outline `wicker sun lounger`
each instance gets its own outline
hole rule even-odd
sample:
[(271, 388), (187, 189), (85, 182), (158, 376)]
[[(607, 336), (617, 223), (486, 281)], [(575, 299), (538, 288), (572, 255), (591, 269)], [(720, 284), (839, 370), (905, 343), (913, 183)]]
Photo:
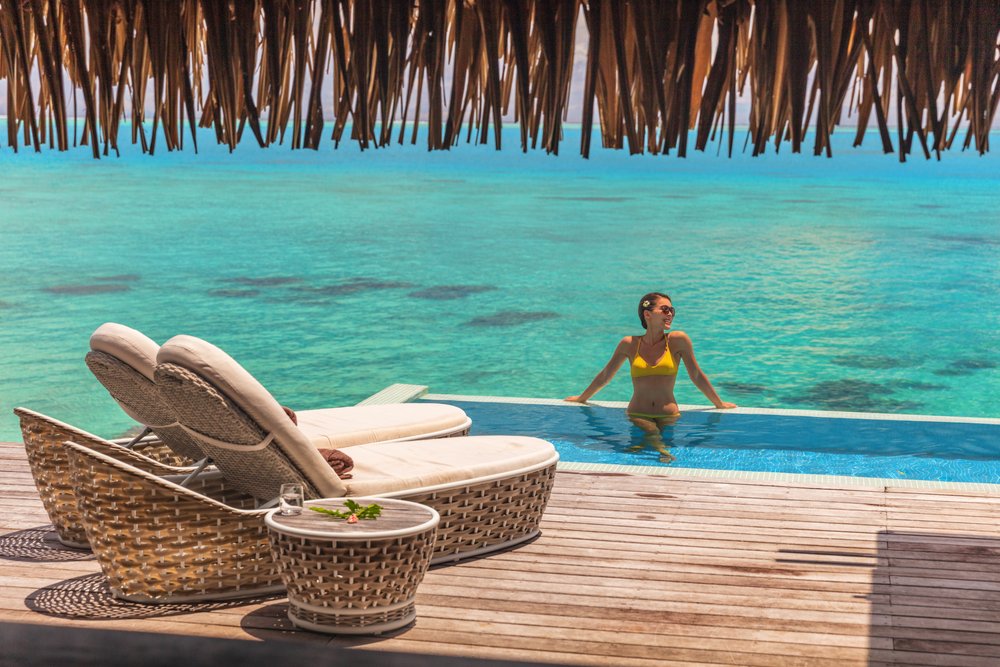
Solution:
[[(262, 521), (266, 510), (249, 508), (272, 499), (283, 481), (303, 482), (309, 497), (376, 496), (406, 499), (431, 505), (442, 515), (432, 562), (440, 563), (502, 549), (534, 537), (552, 487), (558, 455), (550, 443), (534, 438), (497, 436), (440, 438), (432, 440), (369, 443), (351, 446), (354, 479), (341, 480), (273, 398), (245, 370), (218, 348), (193, 337), (179, 336), (160, 349), (155, 381), (183, 428), (217, 464), (231, 486), (221, 486), (216, 476), (208, 475), (204, 487), (221, 500), (178, 484), (180, 478), (140, 469), (100, 442), (73, 433), (62, 448), (71, 468), (80, 524), (116, 596), (140, 602), (173, 602), (234, 598), (274, 592), (280, 584)], [(234, 487), (244, 495), (233, 496)]]
[[(71, 469), (71, 478), (78, 488), (78, 507), (87, 536), (113, 594), (118, 598), (145, 603), (176, 603), (251, 597), (283, 591), (279, 571), (272, 554), (264, 519), (267, 509), (254, 509), (254, 498), (245, 496), (235, 502), (215, 499), (198, 490), (182, 487), (173, 479), (143, 470), (121, 459), (71, 441), (61, 447)], [(548, 466), (517, 470), (504, 476), (491, 476), (407, 492), (393, 492), (384, 495), (434, 506), (442, 516), (431, 564), (484, 553), (516, 544), (536, 534), (538, 522), (549, 496), (554, 475), (554, 462)], [(383, 447), (374, 444), (358, 446), (365, 449)]]
[(176, 603), (260, 596), (282, 592), (284, 587), (271, 553), (264, 518), (267, 510), (253, 509), (256, 501), (249, 497), (222, 502), (193, 489), (180, 486), (174, 479), (147, 472), (118, 458), (69, 441), (62, 447), (79, 491), (77, 501), (89, 541), (114, 596), (124, 600), (149, 603)]
[(438, 562), (496, 550), (534, 537), (549, 496), (558, 455), (551, 443), (537, 438), (514, 436), (470, 436), (431, 440), (357, 445), (348, 449), (355, 465), (352, 479), (340, 479), (268, 392), (228, 354), (200, 339), (177, 335), (161, 347), (155, 374), (156, 384), (182, 424), (234, 486), (266, 503), (277, 496), (280, 483), (300, 482), (308, 497), (374, 496), (402, 498), (430, 505), (442, 514), (433, 561)]
[[(65, 443), (70, 440), (86, 445), (94, 450), (126, 462), (132, 466), (158, 476), (188, 477), (197, 469), (192, 466), (180, 466), (181, 457), (158, 441), (142, 441), (132, 448), (127, 448), (121, 443), (106, 440), (62, 422), (25, 408), (17, 408), (13, 411), (19, 417), (29, 465), (42, 502), (62, 544), (76, 548), (90, 548), (77, 505), (77, 484), (72, 480)], [(242, 502), (246, 496), (226, 485), (221, 476), (205, 474), (187, 482), (193, 488), (225, 502)]]
[[(136, 602), (167, 603), (257, 596), (281, 590), (281, 582), (271, 552), (264, 522), (265, 509), (252, 509), (258, 500), (269, 499), (277, 484), (293, 479), (304, 483), (312, 496), (374, 495), (420, 502), (435, 508), (442, 515), (431, 563), (441, 563), (502, 549), (534, 537), (551, 491), (557, 456), (550, 443), (534, 438), (489, 436), (359, 445), (349, 449), (355, 462), (354, 479), (340, 480), (302, 435), (263, 436), (261, 429), (269, 420), (259, 416), (252, 420), (244, 411), (190, 371), (175, 364), (163, 364), (156, 369), (158, 382), (180, 381), (176, 389), (189, 405), (177, 412), (183, 418), (188, 410), (202, 415), (194, 422), (220, 436), (220, 430), (234, 428), (228, 443), (206, 435), (206, 451), (225, 450), (218, 463), (221, 471), (258, 492), (233, 499), (231, 487), (205, 487), (221, 499), (210, 498), (204, 491), (179, 486), (178, 479), (143, 470), (112, 452), (96, 451), (100, 443), (78, 437), (59, 448), (69, 462), (82, 525), (115, 596)], [(271, 416), (292, 424), (275, 402)], [(259, 448), (237, 444), (247, 438), (268, 444)], [(292, 449), (306, 465), (293, 464), (285, 449)]]

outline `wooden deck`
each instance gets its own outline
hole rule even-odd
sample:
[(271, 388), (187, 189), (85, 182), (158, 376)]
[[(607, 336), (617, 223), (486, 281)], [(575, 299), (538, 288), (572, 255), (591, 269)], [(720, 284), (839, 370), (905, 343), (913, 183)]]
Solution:
[(417, 623), (385, 638), (342, 639), (293, 630), (285, 617), (285, 599), (194, 605), (145, 606), (113, 600), (102, 583), (98, 566), (89, 554), (60, 547), (38, 499), (20, 443), (0, 445), (0, 621), (256, 640), (283, 639), (356, 649), (592, 665), (724, 664), (729, 665), (865, 665), (904, 664), (992, 666), (1000, 665), (1000, 496), (902, 488), (849, 489), (787, 484), (560, 471), (540, 539), (509, 552), (431, 570), (419, 590)]

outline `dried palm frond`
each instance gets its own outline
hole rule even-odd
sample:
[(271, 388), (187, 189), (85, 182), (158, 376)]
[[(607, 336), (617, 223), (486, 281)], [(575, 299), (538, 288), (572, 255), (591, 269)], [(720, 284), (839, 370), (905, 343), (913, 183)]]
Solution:
[[(732, 155), (737, 124), (746, 124), (752, 154), (787, 143), (798, 153), (810, 134), (813, 153), (830, 155), (833, 130), (848, 121), (857, 125), (856, 146), (874, 119), (883, 150), (905, 159), (916, 144), (925, 157), (937, 156), (955, 143), (985, 153), (1000, 97), (1000, 2), (991, 0), (0, 0), (0, 79), (6, 83), (7, 145), (69, 149), (69, 105), (74, 106), (73, 141), (90, 145), (95, 157), (118, 150), (120, 122), (131, 121), (131, 141), (152, 154), (161, 135), (168, 151), (183, 148), (186, 122), (196, 151), (195, 124), (214, 129), (216, 140), (234, 150), (247, 126), (261, 147), (289, 140), (291, 148), (319, 148), (327, 119), (335, 146), (347, 132), (363, 148), (384, 146), (417, 138), (417, 124), (425, 121), (428, 150), (447, 149), (464, 139), (501, 147), (503, 122), (517, 122), (522, 150), (537, 147), (558, 154), (569, 109), (580, 103), (581, 153), (589, 156), (596, 109), (603, 146), (685, 156), (690, 135), (698, 151), (718, 139)], [(586, 40), (582, 87), (573, 97), (574, 52)], [(76, 121), (78, 92), (84, 106), (82, 135)], [(333, 94), (330, 109), (322, 104), (327, 90)]]

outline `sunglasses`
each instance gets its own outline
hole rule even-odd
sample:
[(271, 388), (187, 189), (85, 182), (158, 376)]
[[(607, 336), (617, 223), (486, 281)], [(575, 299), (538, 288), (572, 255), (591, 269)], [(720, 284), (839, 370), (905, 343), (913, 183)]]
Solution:
[(675, 307), (663, 305), (657, 308), (650, 308), (650, 310), (659, 310), (662, 314), (671, 316), (675, 315), (676, 311)]

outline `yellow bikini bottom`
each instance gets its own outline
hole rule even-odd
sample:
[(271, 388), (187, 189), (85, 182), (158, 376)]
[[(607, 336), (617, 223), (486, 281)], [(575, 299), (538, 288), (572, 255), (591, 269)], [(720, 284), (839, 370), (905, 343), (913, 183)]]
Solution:
[(634, 412), (627, 412), (627, 417), (635, 417), (647, 419), (675, 419), (681, 416), (681, 413), (665, 414), (654, 414)]

